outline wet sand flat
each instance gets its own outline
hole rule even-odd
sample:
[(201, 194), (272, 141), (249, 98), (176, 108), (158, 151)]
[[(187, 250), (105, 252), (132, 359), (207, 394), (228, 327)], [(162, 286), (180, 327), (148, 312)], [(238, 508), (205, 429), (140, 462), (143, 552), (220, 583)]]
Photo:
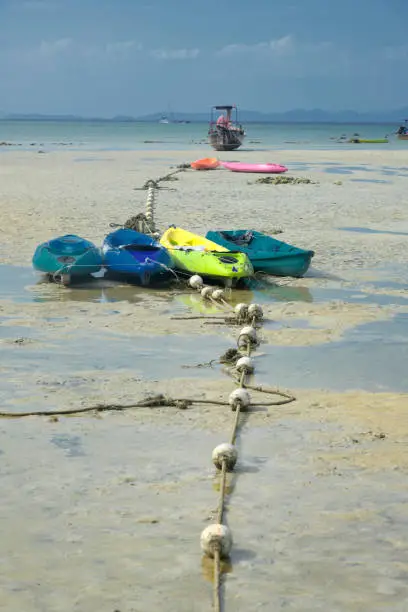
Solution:
[[(259, 301), (266, 312), (256, 357), (256, 382), (294, 391), (296, 403), (252, 411), (239, 436), (239, 466), (230, 483), (232, 493), (226, 517), (235, 538), (230, 569), (225, 582), (225, 611), (263, 610), (405, 612), (407, 598), (406, 489), (408, 425), (407, 331), (408, 301), (406, 163), (403, 151), (283, 151), (266, 160), (288, 165), (290, 175), (311, 177), (317, 185), (254, 185), (255, 177), (220, 170), (205, 173), (185, 171), (158, 194), (157, 222), (164, 230), (171, 222), (202, 233), (211, 228), (250, 227), (264, 231), (284, 230), (277, 238), (317, 252), (305, 279), (269, 279), (227, 296), (231, 304)], [(200, 557), (199, 536), (217, 506), (217, 479), (211, 464), (211, 450), (229, 437), (233, 416), (227, 407), (199, 404), (185, 411), (174, 408), (137, 409), (77, 417), (10, 419), (0, 420), (0, 453), (2, 545), (0, 583), (3, 609), (58, 612), (167, 610), (200, 612), (211, 609), (211, 565)], [(62, 233), (75, 232), (100, 244), (111, 222), (121, 222), (144, 209), (145, 192), (132, 189), (186, 161), (184, 152), (151, 152), (110, 152), (106, 160), (84, 152), (79, 163), (75, 152), (35, 153), (13, 152), (2, 155), (0, 205), (2, 213), (0, 260), (0, 397), (3, 411), (54, 410), (105, 403), (131, 403), (158, 392), (177, 397), (226, 400), (234, 384), (217, 359), (228, 347), (234, 347), (239, 327), (189, 316), (227, 316), (228, 311), (206, 303), (181, 284), (153, 291), (100, 279), (71, 289), (45, 283), (31, 271), (31, 256), (37, 243)], [(266, 153), (243, 151), (219, 155), (226, 160), (259, 161)], [(191, 160), (206, 155), (198, 150)]]
[[(8, 525), (8, 535), (2, 542), (8, 570), (2, 574), (3, 602), (11, 609), (30, 604), (30, 609), (79, 610), (83, 609), (142, 610), (146, 605), (159, 610), (165, 600), (168, 611), (210, 609), (210, 567), (201, 560), (197, 539), (216, 507), (217, 485), (210, 462), (210, 450), (227, 436), (232, 416), (224, 410), (200, 407), (196, 410), (178, 412), (173, 409), (90, 418), (61, 419), (57, 424), (35, 419), (1, 424), (2, 484), (9, 493), (1, 502), (0, 516)], [(340, 404), (338, 395), (299, 392), (300, 402), (251, 416), (239, 441), (240, 457), (227, 519), (236, 539), (226, 586), (227, 609), (246, 610), (254, 601), (259, 609), (285, 605), (299, 611), (312, 609), (357, 610), (369, 606), (375, 610), (404, 609), (407, 593), (405, 485), (407, 467), (406, 458), (399, 447), (406, 442), (408, 423), (400, 421), (408, 396), (398, 398), (387, 395), (347, 394)], [(162, 382), (165, 389), (180, 385), (195, 396), (204, 389), (217, 397), (231, 387), (224, 382), (214, 387), (190, 380)]]

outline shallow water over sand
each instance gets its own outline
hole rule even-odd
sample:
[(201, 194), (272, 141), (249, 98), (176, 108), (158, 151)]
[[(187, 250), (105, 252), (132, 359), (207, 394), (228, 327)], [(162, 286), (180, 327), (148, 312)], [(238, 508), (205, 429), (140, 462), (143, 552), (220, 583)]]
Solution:
[[(146, 291), (140, 287), (99, 279), (71, 288), (65, 288), (39, 280), (29, 269), (0, 266), (0, 282), (6, 287), (5, 298), (21, 305), (18, 316), (4, 307), (0, 327), (0, 352), (5, 367), (0, 376), (4, 381), (3, 402), (32, 403), (37, 409), (41, 400), (41, 376), (70, 385), (69, 379), (81, 380), (81, 372), (97, 372), (97, 377), (112, 371), (129, 371), (136, 379), (155, 380), (172, 377), (181, 378), (188, 373), (201, 378), (221, 378), (220, 366), (191, 368), (218, 358), (229, 347), (234, 346), (237, 330), (222, 323), (225, 310), (213, 304), (206, 304), (201, 297), (187, 289), (170, 288)], [(270, 382), (285, 387), (323, 388), (335, 390), (362, 389), (369, 391), (408, 391), (408, 380), (405, 375), (408, 347), (406, 333), (408, 314), (397, 311), (383, 320), (364, 322), (364, 318), (348, 328), (333, 342), (323, 334), (328, 322), (314, 320), (307, 311), (291, 318), (275, 318), (273, 306), (261, 332), (261, 341), (258, 374), (262, 382)], [(287, 302), (313, 304), (323, 314), (330, 314), (331, 303), (363, 304), (363, 308), (408, 307), (408, 300), (402, 295), (368, 293), (350, 288), (319, 286), (279, 286), (261, 282), (256, 290), (234, 291), (231, 303), (258, 301), (265, 306)], [(171, 331), (158, 327), (153, 335), (140, 328), (140, 333), (130, 327), (110, 327), (109, 320), (115, 325), (123, 319), (123, 306), (127, 304), (139, 308), (140, 316), (148, 309), (157, 308), (158, 324), (179, 316)], [(202, 332), (198, 339), (183, 317), (198, 317)], [(105, 305), (96, 334), (94, 328), (83, 329), (89, 316), (89, 323), (97, 321), (98, 304)], [(36, 319), (29, 315), (30, 303), (38, 305)], [(10, 379), (14, 379), (18, 389), (10, 399)], [(94, 304), (95, 311), (81, 310), (81, 304)], [(62, 304), (71, 302), (74, 309), (62, 310)], [(322, 337), (316, 342), (313, 335), (321, 333)], [(86, 388), (86, 376), (83, 380), (83, 393)], [(291, 334), (289, 346), (285, 334)]]
[[(225, 172), (180, 174), (175, 192), (160, 192), (158, 212), (160, 226), (171, 221), (200, 232), (213, 227), (248, 227), (248, 204), (257, 228), (267, 231), (282, 222), (283, 240), (317, 251), (310, 272), (302, 279), (272, 279), (232, 294), (230, 302), (262, 302), (265, 313), (253, 382), (290, 388), (297, 401), (283, 406), (252, 408), (238, 442), (240, 463), (230, 485), (233, 493), (226, 518), (233, 532), (232, 566), (225, 581), (225, 612), (288, 610), (299, 612), (406, 612), (408, 567), (406, 494), (408, 422), (407, 413), (407, 301), (405, 163), (400, 154), (377, 148), (378, 154), (312, 152), (268, 153), (270, 160), (289, 164), (290, 170), (309, 173), (320, 184), (288, 186), (248, 185), (247, 177)], [(66, 417), (0, 420), (0, 454), (2, 547), (0, 580), (1, 608), (13, 612), (143, 612), (153, 610), (206, 612), (211, 609), (211, 564), (202, 561), (198, 538), (218, 505), (217, 482), (210, 459), (214, 446), (229, 439), (233, 415), (226, 406), (197, 404), (186, 410), (169, 407), (131, 409)], [(35, 409), (56, 410), (100, 404), (132, 404), (152, 394), (225, 401), (235, 384), (216, 360), (225, 349), (236, 346), (238, 327), (223, 321), (228, 312), (175, 285), (162, 290), (147, 290), (101, 280), (67, 289), (40, 281), (28, 267), (34, 246), (51, 235), (75, 230), (100, 244), (110, 222), (120, 222), (142, 209), (145, 195), (132, 188), (199, 153), (101, 154), (3, 154), (1, 203), (5, 214), (1, 261), (27, 267), (0, 266), (0, 381), (2, 409), (15, 412)], [(257, 162), (266, 153), (239, 151), (235, 157)], [(347, 170), (343, 177), (323, 170), (325, 166)], [(352, 180), (391, 181), (387, 184), (356, 183)], [(195, 202), (205, 202), (198, 215)]]
[[(134, 611), (166, 609), (170, 612), (204, 612), (211, 608), (211, 565), (202, 561), (198, 537), (216, 506), (217, 494), (210, 459), (211, 449), (226, 436), (189, 423), (186, 412), (171, 425), (146, 417), (109, 415), (101, 419), (64, 419), (57, 423), (35, 420), (1, 423), (0, 435), (2, 487), (8, 492), (0, 506), (0, 518), (9, 525), (1, 541), (7, 568), (0, 580), (4, 609), (65, 612), (88, 610)], [(350, 464), (357, 448), (366, 455), (382, 453), (387, 441), (354, 430), (354, 443), (349, 429), (339, 424), (319, 423), (302, 416), (284, 416), (284, 411), (261, 428), (248, 424), (239, 443), (240, 458), (231, 505), (226, 517), (234, 535), (234, 547), (226, 587), (226, 611), (286, 609), (299, 611), (330, 610), (336, 612), (368, 610), (404, 612), (408, 593), (407, 545), (403, 536), (407, 528), (405, 473), (397, 468), (371, 470)]]
[[(330, 276), (321, 275), (312, 266), (304, 279), (289, 281), (274, 277), (267, 277), (249, 281), (248, 288), (236, 289), (228, 293), (228, 300), (233, 306), (241, 301), (248, 303), (254, 300), (265, 303), (277, 302), (319, 302), (338, 300), (351, 303), (364, 299), (373, 304), (385, 305), (390, 304), (404, 304), (408, 298), (404, 298), (407, 285), (408, 274), (405, 269), (400, 270), (394, 265), (394, 273), (403, 275), (398, 282), (387, 280), (393, 268), (372, 270), (375, 280), (371, 279), (346, 284), (341, 278), (331, 280)], [(2, 288), (2, 299), (9, 299), (17, 303), (38, 302), (58, 302), (63, 301), (104, 303), (125, 301), (131, 303), (140, 302), (146, 294), (159, 301), (166, 301), (174, 304), (184, 301), (186, 306), (193, 306), (204, 302), (188, 289), (175, 283), (161, 288), (145, 288), (97, 276), (86, 281), (78, 282), (67, 288), (49, 282), (41, 275), (26, 267), (0, 264), (0, 284)], [(394, 289), (403, 291), (402, 297), (380, 293), (366, 292), (370, 285), (379, 289)], [(339, 228), (344, 230), (401, 235), (408, 235), (404, 232), (383, 232), (358, 228)], [(309, 279), (318, 281), (310, 285)], [(327, 281), (320, 284), (318, 280)]]

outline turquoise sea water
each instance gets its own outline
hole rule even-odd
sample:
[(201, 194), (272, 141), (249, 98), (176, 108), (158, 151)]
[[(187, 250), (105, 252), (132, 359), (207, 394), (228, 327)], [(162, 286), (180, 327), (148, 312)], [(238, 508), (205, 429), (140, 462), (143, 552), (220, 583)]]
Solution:
[[(0, 142), (12, 143), (12, 146), (0, 146), (0, 152), (35, 148), (44, 150), (67, 149), (101, 151), (112, 150), (191, 150), (207, 144), (207, 123), (176, 124), (83, 121), (72, 122), (30, 121), (4, 121), (0, 122)], [(382, 124), (347, 125), (343, 124), (245, 124), (247, 136), (240, 151), (248, 150), (313, 149), (353, 149), (357, 147), (367, 149), (403, 149), (408, 147), (408, 142), (400, 141), (391, 133), (396, 130), (396, 125)], [(389, 144), (354, 144), (340, 143), (334, 140), (342, 135), (350, 136), (357, 132), (362, 138), (382, 138), (389, 134)]]

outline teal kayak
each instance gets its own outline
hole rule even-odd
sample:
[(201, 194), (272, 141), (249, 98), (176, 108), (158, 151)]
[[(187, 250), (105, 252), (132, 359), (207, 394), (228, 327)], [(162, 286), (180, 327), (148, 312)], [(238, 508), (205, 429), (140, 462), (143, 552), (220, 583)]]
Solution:
[(247, 254), (253, 266), (255, 271), (259, 271), (276, 276), (283, 276), (302, 277), (309, 268), (314, 251), (310, 250), (305, 250), (275, 239), (265, 234), (252, 230), (225, 230), (221, 231), (210, 231), (206, 234), (206, 238), (231, 250), (240, 251)]
[(50, 276), (64, 284), (69, 284), (72, 280), (85, 277), (101, 270), (103, 262), (101, 251), (92, 242), (75, 235), (65, 235), (40, 244), (35, 251), (32, 262), (35, 269)]

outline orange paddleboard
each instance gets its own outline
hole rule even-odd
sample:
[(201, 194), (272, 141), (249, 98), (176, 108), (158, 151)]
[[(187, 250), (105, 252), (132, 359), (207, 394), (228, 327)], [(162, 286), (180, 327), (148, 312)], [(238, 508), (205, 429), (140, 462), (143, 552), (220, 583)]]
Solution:
[(191, 163), (191, 167), (194, 169), (199, 170), (207, 170), (216, 169), (219, 165), (220, 163), (217, 158), (204, 158), (195, 161)]

